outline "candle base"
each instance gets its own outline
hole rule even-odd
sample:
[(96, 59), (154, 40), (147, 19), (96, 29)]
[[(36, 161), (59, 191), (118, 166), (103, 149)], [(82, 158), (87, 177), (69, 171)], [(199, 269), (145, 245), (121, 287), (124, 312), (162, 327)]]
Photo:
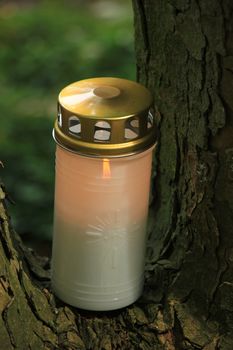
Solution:
[(135, 302), (141, 295), (143, 290), (144, 278), (142, 277), (134, 281), (130, 281), (126, 284), (121, 286), (106, 286), (96, 287), (85, 285), (78, 285), (78, 284), (71, 286), (64, 281), (63, 282), (52, 279), (52, 286), (55, 293), (57, 297), (68, 304), (78, 308), (87, 310), (96, 311), (109, 311), (119, 309), (127, 306)]

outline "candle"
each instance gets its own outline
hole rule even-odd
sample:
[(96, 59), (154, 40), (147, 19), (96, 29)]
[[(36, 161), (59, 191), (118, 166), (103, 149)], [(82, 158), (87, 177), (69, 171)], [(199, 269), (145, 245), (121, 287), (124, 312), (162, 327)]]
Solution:
[[(126, 131), (128, 124), (124, 119), (125, 128), (122, 130), (125, 143), (119, 142), (119, 147), (109, 147), (117, 143), (106, 143), (109, 139), (109, 109), (116, 110), (115, 101), (125, 91), (116, 84), (123, 79), (104, 78), (104, 85), (100, 84), (102, 78), (91, 80), (98, 84), (90, 87), (90, 79), (85, 81), (85, 92), (78, 90), (80, 82), (73, 85), (60, 96), (60, 104), (67, 109), (72, 109), (74, 105), (76, 114), (66, 118), (76, 123), (67, 124), (69, 133), (76, 133), (74, 140), (80, 144), (75, 148), (63, 143), (65, 138), (58, 141), (56, 153), (56, 170), (53, 247), (52, 262), (52, 286), (57, 296), (71, 305), (90, 310), (113, 310), (129, 305), (141, 295), (143, 287), (144, 264), (149, 193), (152, 153), (155, 138), (151, 136), (150, 141), (140, 152), (132, 152), (132, 140), (139, 140), (140, 130), (140, 119), (130, 117), (134, 125)], [(92, 128), (89, 122), (89, 127), (92, 131), (93, 142), (90, 142), (91, 136), (86, 133), (90, 139), (84, 146), (81, 134), (85, 124), (74, 118), (83, 116), (84, 102), (89, 110), (89, 115), (94, 116), (104, 110), (104, 115), (107, 120), (98, 121), (94, 118), (95, 126), (98, 122), (98, 128)], [(147, 112), (146, 123), (146, 131), (152, 135), (153, 123), (152, 117)], [(64, 121), (59, 119), (57, 125), (59, 127), (58, 136)], [(115, 119), (111, 124), (111, 133), (113, 132)], [(103, 149), (98, 150), (98, 145), (107, 146)], [(97, 149), (100, 155), (92, 154)], [(111, 86), (106, 86), (110, 79)], [(87, 156), (82, 154), (90, 152)], [(84, 152), (79, 150), (86, 148)], [(62, 114), (59, 110), (60, 119)]]

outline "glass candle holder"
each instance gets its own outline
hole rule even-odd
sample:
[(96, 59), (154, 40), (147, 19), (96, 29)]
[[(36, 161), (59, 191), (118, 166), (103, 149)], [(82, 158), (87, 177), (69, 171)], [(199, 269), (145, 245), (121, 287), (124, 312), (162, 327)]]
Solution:
[(101, 311), (119, 309), (136, 301), (143, 291), (146, 235), (152, 156), (152, 151), (156, 141), (156, 130), (153, 115), (149, 112), (152, 102), (151, 93), (139, 83), (117, 78), (92, 78), (73, 83), (62, 90), (58, 100), (58, 115), (54, 129), (54, 137), (57, 144), (56, 157), (56, 169), (53, 246), (52, 259), (52, 286), (56, 295), (69, 304), (83, 309)]

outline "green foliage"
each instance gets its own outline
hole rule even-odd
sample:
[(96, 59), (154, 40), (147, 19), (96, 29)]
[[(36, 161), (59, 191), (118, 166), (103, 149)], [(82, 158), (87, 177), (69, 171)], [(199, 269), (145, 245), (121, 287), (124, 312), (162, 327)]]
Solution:
[(51, 135), (53, 121), (56, 115), (56, 101), (59, 90), (66, 85), (74, 81), (96, 76), (116, 76), (134, 79), (135, 75), (133, 47), (133, 33), (132, 16), (130, 1), (102, 1), (88, 2), (57, 1), (19, 2), (8, 2), (0, 6), (0, 106), (1, 113), (0, 122), (0, 160), (4, 163), (5, 167), (0, 174), (12, 198), (15, 202), (11, 209), (12, 214), (16, 227), (20, 233), (33, 233), (44, 238), (51, 237), (52, 225), (54, 178), (54, 152), (55, 148)]
[[(132, 37), (132, 20), (128, 16), (104, 18), (98, 15), (91, 6), (83, 5), (78, 7), (74, 5), (65, 5), (59, 1), (44, 1), (31, 7), (13, 10), (8, 16), (2, 14), (0, 24), (0, 46), (1, 74), (6, 80), (17, 88), (24, 87), (25, 83), (28, 88), (59, 89), (68, 83), (81, 78), (103, 75), (134, 76)], [(124, 6), (123, 10), (128, 8)]]
[(2, 172), (2, 176), (10, 192), (9, 195), (15, 201), (15, 205), (11, 209), (13, 216), (13, 221), (22, 233), (34, 233), (43, 237), (49, 235), (51, 229), (53, 202), (54, 152), (54, 144), (51, 137), (52, 122), (47, 118), (37, 118), (31, 119), (22, 117), (5, 126), (5, 138), (1, 140), (1, 146), (4, 151), (0, 154), (5, 168)]

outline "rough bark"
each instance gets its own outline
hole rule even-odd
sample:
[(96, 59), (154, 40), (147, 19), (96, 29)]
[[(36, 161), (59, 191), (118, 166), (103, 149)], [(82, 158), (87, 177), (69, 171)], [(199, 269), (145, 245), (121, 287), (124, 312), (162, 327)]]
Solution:
[(136, 38), (136, 51), (138, 79), (150, 88), (154, 95), (160, 138), (156, 154), (154, 167), (156, 178), (149, 230), (147, 269), (147, 282), (143, 296), (138, 302), (128, 308), (108, 313), (86, 312), (65, 305), (54, 296), (50, 290), (48, 262), (35, 256), (31, 251), (25, 248), (11, 226), (6, 208), (5, 189), (0, 187), (0, 311), (0, 347), (5, 350), (18, 349), (79, 349), (102, 350), (127, 349), (175, 349), (232, 350), (233, 346), (233, 214), (233, 98), (233, 21), (232, 17), (233, 5), (230, 0), (219, 1), (215, 0), (134, 0)]
[[(233, 348), (232, 332), (233, 324), (232, 304), (233, 290), (233, 249), (233, 237), (232, 233), (233, 221), (233, 96), (233, 2), (226, 0), (169, 0), (134, 1), (136, 17), (136, 48), (138, 78), (154, 91), (155, 107), (159, 114), (160, 141), (156, 156), (156, 202), (154, 226), (150, 238), (150, 253), (151, 283), (154, 289), (162, 290), (163, 300), (174, 300), (177, 320), (181, 333), (181, 339), (186, 339), (198, 348), (203, 348), (211, 337), (211, 333), (215, 334), (213, 341), (220, 348)], [(224, 334), (224, 340), (219, 340), (220, 334)]]

